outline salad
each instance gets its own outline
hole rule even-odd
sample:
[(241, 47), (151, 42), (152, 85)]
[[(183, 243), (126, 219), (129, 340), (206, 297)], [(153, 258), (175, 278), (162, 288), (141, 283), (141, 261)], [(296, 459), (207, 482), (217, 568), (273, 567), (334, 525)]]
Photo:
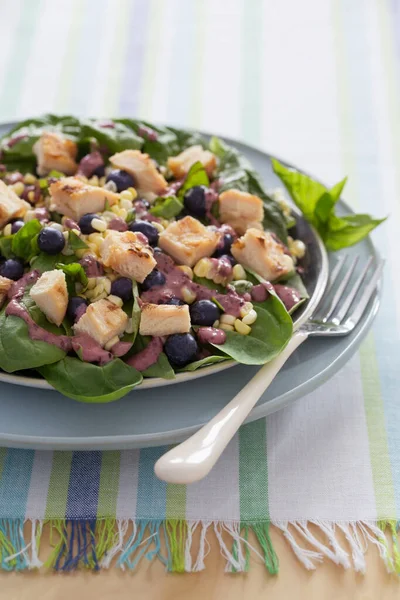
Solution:
[[(305, 244), (289, 235), (296, 221), (280, 190), (268, 193), (246, 159), (236, 150), (215, 137), (208, 141), (198, 134), (127, 119), (100, 120), (49, 115), (20, 123), (0, 141), (0, 368), (9, 373), (34, 369), (62, 394), (84, 402), (105, 402), (121, 398), (147, 377), (175, 378), (177, 373), (232, 359), (243, 364), (264, 364), (279, 354), (292, 336), (292, 314), (308, 296), (301, 278), (301, 260), (307, 251)], [(380, 222), (366, 215), (336, 216), (334, 208), (345, 182), (330, 189), (274, 160), (274, 169), (307, 219), (318, 228), (328, 248), (335, 249), (357, 242)]]

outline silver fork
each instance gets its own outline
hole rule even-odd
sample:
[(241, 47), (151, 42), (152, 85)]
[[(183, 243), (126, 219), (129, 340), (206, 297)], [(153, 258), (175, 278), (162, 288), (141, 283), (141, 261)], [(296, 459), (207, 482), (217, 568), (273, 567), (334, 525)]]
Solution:
[(263, 366), (238, 394), (210, 421), (184, 442), (176, 446), (160, 458), (155, 465), (155, 473), (160, 479), (172, 483), (188, 484), (201, 479), (209, 473), (227, 445), (244, 421), (256, 403), (293, 352), (310, 336), (344, 336), (349, 334), (358, 324), (375, 290), (383, 269), (383, 261), (372, 267), (373, 258), (369, 258), (352, 286), (351, 279), (359, 259), (357, 255), (346, 269), (347, 255), (340, 259), (332, 270), (326, 292), (310, 319), (297, 330), (282, 353), (272, 361)]

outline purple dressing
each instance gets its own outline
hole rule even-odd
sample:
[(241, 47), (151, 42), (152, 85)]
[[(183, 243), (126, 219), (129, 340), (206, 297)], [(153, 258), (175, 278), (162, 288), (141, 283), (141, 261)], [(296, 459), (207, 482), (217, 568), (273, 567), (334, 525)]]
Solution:
[(163, 343), (162, 338), (158, 337), (153, 337), (145, 349), (133, 356), (127, 359), (125, 362), (132, 367), (139, 371), (144, 371), (157, 362), (158, 359), (163, 349)]
[(275, 284), (274, 287), (275, 291), (278, 296), (282, 301), (288, 311), (289, 311), (301, 300), (301, 296), (297, 290), (284, 285), (279, 284)]
[(42, 223), (48, 222), (50, 218), (50, 215), (46, 207), (39, 207), (34, 210), (34, 216)]
[(251, 292), (251, 299), (257, 302), (263, 302), (267, 299), (268, 295), (269, 295), (267, 290), (263, 284), (259, 284), (252, 287)]
[(158, 136), (157, 132), (147, 126), (143, 125), (138, 127), (138, 135), (150, 141), (156, 141), (158, 140)]
[(23, 181), (24, 177), (23, 176), (20, 172), (15, 172), (10, 174), (5, 177), (5, 182), (7, 185), (11, 185), (21, 181)]
[(94, 256), (88, 255), (81, 259), (79, 262), (83, 267), (88, 277), (100, 277), (104, 275), (103, 266), (96, 260)]
[(157, 253), (155, 256), (158, 268), (166, 277), (166, 281), (164, 285), (145, 291), (142, 295), (142, 301), (157, 304), (162, 303), (172, 297), (177, 297), (182, 299), (182, 288), (185, 287), (195, 293), (198, 300), (216, 298), (223, 308), (226, 313), (238, 317), (240, 314), (240, 310), (245, 301), (243, 297), (239, 296), (234, 290), (228, 290), (226, 294), (223, 294), (191, 281), (187, 275), (182, 271), (178, 269), (172, 259), (164, 253)]
[(182, 186), (184, 182), (184, 178), (181, 179), (170, 183), (166, 191), (166, 192), (162, 195), (166, 197), (175, 195)]
[(104, 161), (102, 156), (99, 151), (95, 151), (83, 157), (79, 163), (78, 171), (77, 175), (83, 175), (88, 178), (91, 177), (96, 169), (104, 165)]
[(58, 336), (37, 325), (21, 302), (27, 285), (33, 285), (38, 279), (40, 275), (36, 270), (26, 274), (19, 280), (12, 285), (8, 293), (10, 301), (6, 309), (6, 314), (10, 316), (15, 316), (21, 318), (28, 326), (29, 337), (34, 340), (41, 341), (54, 345), (64, 351), (69, 352), (72, 348), (71, 337), (63, 335)]
[(73, 350), (81, 355), (81, 359), (86, 362), (92, 363), (96, 362), (100, 365), (104, 365), (114, 359), (114, 355), (104, 349), (92, 338), (86, 334), (82, 334), (70, 338), (71, 345)]
[(109, 128), (114, 129), (115, 127), (115, 123), (112, 121), (100, 121), (97, 123), (99, 127), (105, 128)]
[(114, 217), (108, 224), (108, 229), (117, 231), (122, 232), (124, 232), (128, 230), (128, 226), (126, 222), (121, 218), (119, 217)]
[(223, 256), (219, 258), (212, 258), (211, 261), (213, 266), (213, 270), (215, 274), (227, 279), (231, 278), (232, 274), (232, 269), (233, 271), (232, 265), (228, 258)]
[(88, 307), (86, 304), (82, 303), (83, 304), (79, 305), (75, 312), (75, 322), (78, 322), (80, 318), (84, 315)]
[[(40, 201), (41, 195), (41, 191), (40, 186), (36, 184), (31, 184), (33, 185), (26, 185), (23, 192), (21, 196), (22, 199), (31, 203), (31, 204), (35, 204)], [(34, 195), (32, 200), (29, 199), (29, 195), (32, 191)]]
[(133, 344), (130, 342), (126, 342), (120, 341), (115, 344), (111, 349), (111, 353), (116, 357), (120, 357), (125, 355), (131, 348)]
[(225, 331), (217, 328), (209, 327), (200, 327), (197, 332), (197, 337), (200, 343), (207, 343), (224, 344), (226, 340), (226, 335)]
[(8, 148), (11, 148), (19, 142), (29, 136), (27, 135), (29, 134), (19, 134), (10, 139), (7, 144)]
[(66, 229), (71, 229), (69, 230), (75, 229), (79, 231), (80, 231), (80, 228), (78, 224), (72, 219), (68, 217), (64, 219), (63, 220), (63, 224)]

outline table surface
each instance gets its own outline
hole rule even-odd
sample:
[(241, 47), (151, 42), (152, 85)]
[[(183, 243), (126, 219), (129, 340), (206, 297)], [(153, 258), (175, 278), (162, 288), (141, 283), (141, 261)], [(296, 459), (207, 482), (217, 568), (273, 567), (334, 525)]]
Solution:
[(353, 569), (345, 570), (328, 561), (322, 564), (313, 572), (307, 571), (297, 560), (281, 534), (271, 527), (271, 537), (280, 560), (280, 574), (272, 577), (258, 559), (253, 560), (250, 574), (235, 575), (224, 573), (224, 560), (213, 543), (213, 549), (206, 559), (207, 570), (193, 574), (168, 574), (159, 561), (142, 561), (134, 572), (122, 572), (115, 568), (97, 573), (82, 571), (68, 574), (50, 573), (0, 573), (0, 600), (31, 600), (37, 598), (43, 600), (60, 600), (81, 599), (83, 588), (85, 600), (100, 600), (117, 597), (121, 600), (138, 597), (148, 600), (180, 600), (186, 598), (196, 600), (228, 598), (232, 600), (246, 599), (257, 600), (267, 598), (271, 600), (293, 598), (303, 600), (375, 600), (378, 596), (382, 600), (398, 599), (399, 591), (398, 575), (388, 575), (375, 547), (370, 547), (367, 553), (367, 575), (358, 574)]

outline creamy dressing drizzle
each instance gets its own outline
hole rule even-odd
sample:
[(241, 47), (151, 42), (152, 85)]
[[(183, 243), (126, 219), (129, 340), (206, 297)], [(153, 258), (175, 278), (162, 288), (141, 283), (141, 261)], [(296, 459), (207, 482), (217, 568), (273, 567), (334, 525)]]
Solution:
[(162, 352), (163, 348), (163, 342), (161, 337), (153, 337), (145, 349), (124, 361), (129, 365), (139, 371), (144, 371), (157, 362), (159, 357)]

